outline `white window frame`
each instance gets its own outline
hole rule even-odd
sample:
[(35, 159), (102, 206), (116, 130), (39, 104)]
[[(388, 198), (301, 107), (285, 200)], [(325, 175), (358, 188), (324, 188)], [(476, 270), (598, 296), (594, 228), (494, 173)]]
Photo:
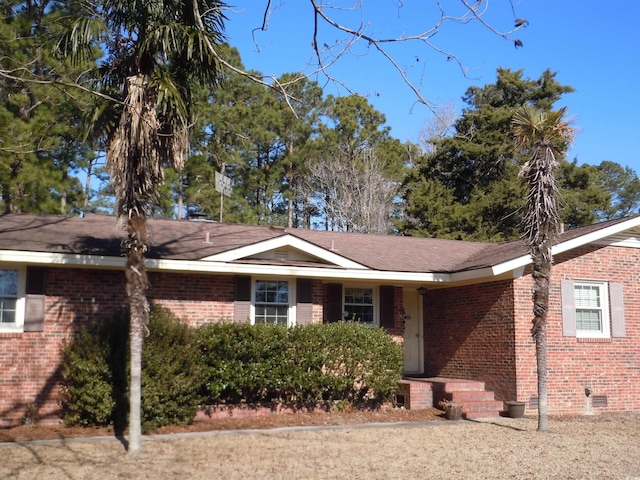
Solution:
[[(609, 289), (608, 282), (588, 281), (576, 280), (573, 285), (574, 291), (574, 304), (576, 320), (576, 338), (611, 338), (611, 323), (610, 312)], [(601, 315), (601, 329), (597, 330), (580, 329), (579, 324), (579, 317), (578, 310), (580, 310), (578, 289), (582, 287), (598, 288), (600, 303), (598, 307), (592, 306), (584, 308), (599, 311)]]
[(366, 326), (379, 326), (379, 309), (380, 311), (378, 289), (376, 286), (359, 284), (344, 284), (342, 291), (342, 303), (344, 315), (345, 316), (344, 320), (348, 321), (352, 319), (347, 317), (347, 309), (346, 298), (348, 289), (370, 289), (372, 292), (372, 322), (357, 322)]
[(258, 303), (264, 303), (256, 301), (258, 282), (284, 282), (288, 284), (288, 295), (287, 318), (286, 326), (289, 327), (295, 325), (295, 298), (296, 293), (295, 286), (295, 281), (289, 278), (262, 278), (254, 278), (252, 282), (252, 291), (251, 314), (250, 316), (252, 324), (256, 324), (256, 307)]
[(9, 333), (22, 332), (24, 327), (25, 302), (26, 268), (24, 267), (17, 267), (12, 265), (0, 264), (0, 270), (13, 270), (18, 272), (18, 288), (16, 302), (15, 322), (9, 323), (0, 323), (0, 333)]

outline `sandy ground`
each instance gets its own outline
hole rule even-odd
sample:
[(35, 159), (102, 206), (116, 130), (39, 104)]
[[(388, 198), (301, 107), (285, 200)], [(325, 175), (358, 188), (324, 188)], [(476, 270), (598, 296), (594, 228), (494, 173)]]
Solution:
[(640, 480), (640, 414), (611, 414), (602, 416), (552, 419), (550, 433), (536, 433), (536, 420), (500, 418), (483, 421), (464, 421), (455, 422), (436, 420), (424, 422), (312, 425), (255, 430), (222, 430), (144, 436), (140, 455), (127, 455), (123, 442), (110, 437), (15, 443), (5, 443), (0, 446), (0, 479), (360, 479), (597, 479)]

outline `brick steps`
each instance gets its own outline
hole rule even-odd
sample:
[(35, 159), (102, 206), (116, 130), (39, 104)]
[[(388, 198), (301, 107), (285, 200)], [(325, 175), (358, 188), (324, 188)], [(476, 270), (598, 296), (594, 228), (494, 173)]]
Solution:
[[(409, 397), (407, 408), (415, 409), (413, 405), (418, 408), (438, 407), (441, 400), (450, 400), (463, 405), (463, 416), (468, 419), (494, 417), (498, 417), (503, 409), (503, 402), (495, 400), (494, 393), (486, 390), (483, 382), (468, 380), (437, 377), (429, 378), (408, 378), (404, 380), (405, 384), (403, 389), (404, 395)], [(430, 385), (431, 400), (432, 404), (428, 405), (423, 401), (423, 406), (419, 406), (421, 402), (413, 403), (411, 398), (415, 391), (416, 399), (426, 400), (424, 384)]]

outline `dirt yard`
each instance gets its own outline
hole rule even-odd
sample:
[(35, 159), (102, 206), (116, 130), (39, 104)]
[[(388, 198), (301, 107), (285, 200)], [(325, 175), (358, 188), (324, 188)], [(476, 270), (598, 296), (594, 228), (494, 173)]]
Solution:
[[(140, 455), (127, 456), (124, 441), (113, 436), (82, 438), (74, 437), (109, 433), (95, 430), (67, 430), (60, 428), (24, 427), (0, 430), (0, 441), (5, 442), (0, 447), (0, 479), (299, 479), (535, 479), (595, 479), (640, 480), (640, 414), (612, 414), (600, 416), (550, 419), (551, 433), (536, 433), (536, 420), (499, 418), (486, 421), (446, 421), (434, 410), (417, 413), (402, 411), (318, 415), (311, 414), (261, 417), (256, 419), (228, 419), (212, 422), (204, 422), (179, 432), (144, 437)], [(26, 438), (59, 438), (29, 443)]]

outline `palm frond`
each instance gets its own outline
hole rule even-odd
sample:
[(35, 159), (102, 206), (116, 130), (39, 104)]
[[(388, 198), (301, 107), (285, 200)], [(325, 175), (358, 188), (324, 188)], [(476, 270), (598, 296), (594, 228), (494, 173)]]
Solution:
[(102, 17), (89, 16), (77, 18), (66, 24), (62, 34), (58, 39), (54, 46), (54, 52), (58, 55), (64, 58), (69, 58), (74, 64), (78, 64), (84, 61), (91, 60), (97, 46), (106, 40), (108, 33), (108, 27)]
[(521, 167), (520, 176), (526, 180), (529, 188), (527, 199), (527, 211), (523, 223), (528, 241), (534, 255), (544, 261), (551, 261), (550, 245), (557, 236), (560, 223), (557, 204), (558, 190), (555, 174), (558, 163), (556, 156), (562, 152), (573, 139), (574, 131), (569, 121), (563, 119), (567, 108), (549, 112), (538, 109), (530, 105), (526, 105), (517, 110), (512, 119), (512, 130), (515, 144), (525, 153), (530, 154), (530, 159)]

